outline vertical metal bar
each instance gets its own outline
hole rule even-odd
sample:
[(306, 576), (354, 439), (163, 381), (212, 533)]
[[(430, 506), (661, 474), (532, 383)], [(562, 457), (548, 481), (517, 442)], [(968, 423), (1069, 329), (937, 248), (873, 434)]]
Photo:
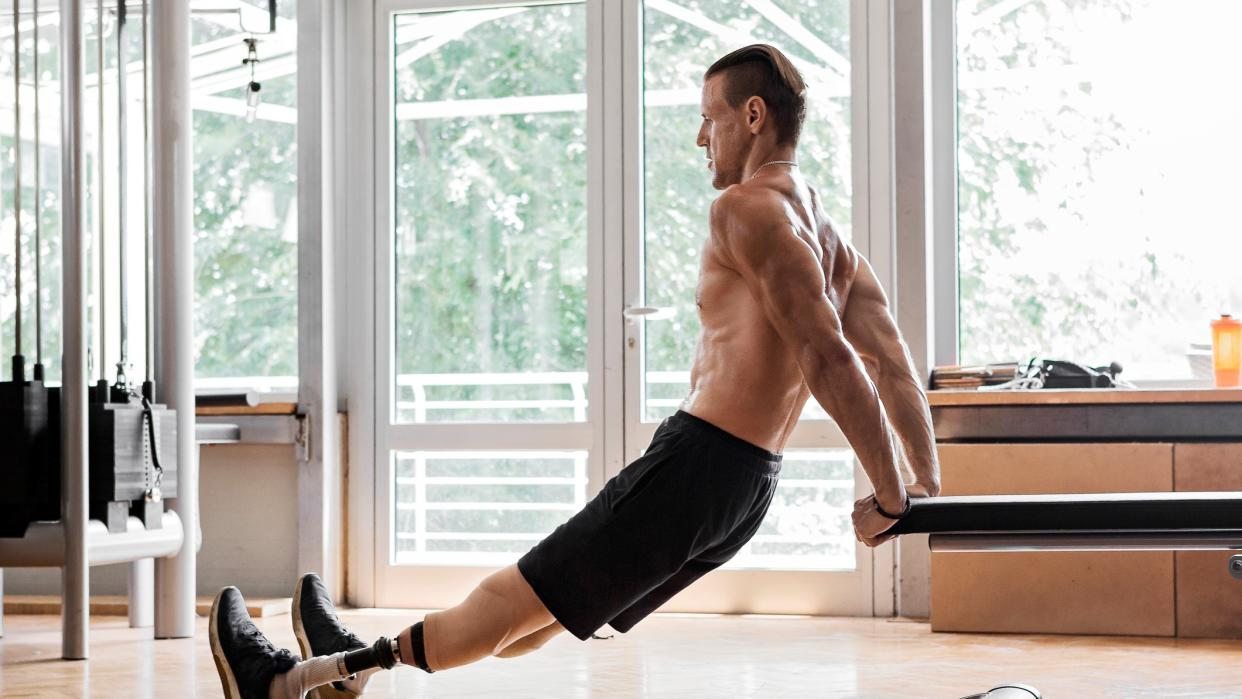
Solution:
[(103, 32), (104, 18), (103, 0), (96, 0), (96, 47), (97, 131), (96, 135), (97, 153), (97, 179), (95, 191), (97, 218), (96, 226), (97, 230), (99, 303), (98, 307), (99, 345), (97, 361), (100, 381), (106, 384), (107, 376), (106, 360), (107, 306), (106, 269), (106, 215), (105, 172), (104, 113), (105, 109), (104, 90), (104, 73), (105, 57)]
[(13, 60), (15, 97), (14, 106), (14, 201), (15, 288), (16, 292), (15, 307), (15, 348), (13, 360), (13, 381), (18, 382), (24, 381), (22, 330), (22, 256), (21, 233), (21, 130), (20, 88), (20, 0), (13, 0), (14, 55)]
[(127, 201), (128, 197), (127, 176), (128, 143), (127, 132), (127, 77), (126, 44), (127, 0), (118, 0), (116, 11), (117, 73), (118, 137), (117, 185), (118, 193), (118, 222), (119, 252), (118, 259), (119, 281), (119, 307), (120, 353), (117, 364), (117, 386), (123, 389), (127, 387), (126, 372), (129, 359), (128, 343), (129, 338), (128, 289)]
[(144, 235), (144, 304), (145, 379), (150, 383), (154, 378), (154, 369), (155, 341), (153, 327), (153, 320), (155, 315), (153, 303), (153, 245), (151, 221), (152, 216), (151, 211), (153, 200), (150, 183), (151, 165), (150, 112), (151, 106), (149, 76), (149, 57), (148, 44), (150, 40), (149, 25), (149, 17), (150, 9), (149, 0), (143, 0), (142, 38), (143, 92), (143, 143), (144, 163), (143, 167)]
[(35, 310), (36, 353), (35, 380), (43, 380), (42, 341), (42, 316), (41, 301), (42, 297), (41, 258), (41, 214), (42, 210), (41, 171), (40, 76), (39, 67), (39, 29), (40, 7), (39, 0), (33, 0), (33, 63), (34, 103), (33, 107), (34, 117), (34, 187), (35, 285), (36, 289)]
[(198, 456), (195, 441), (195, 420), (193, 348), (192, 119), (190, 96), (190, 13), (188, 0), (163, 0), (152, 4), (152, 57), (153, 211), (157, 288), (157, 380), (160, 390), (159, 399), (177, 412), (178, 497), (170, 502), (171, 509), (178, 513), (185, 529), (181, 551), (176, 555), (156, 562), (156, 595), (155, 638), (191, 637), (194, 632), (194, 599), (197, 543), (199, 538), (198, 493)]
[(89, 567), (86, 533), (88, 520), (87, 403), (86, 398), (87, 373), (86, 280), (87, 264), (83, 215), (85, 205), (82, 154), (82, 81), (83, 61), (82, 38), (82, 0), (60, 0), (60, 70), (62, 123), (61, 146), (62, 236), (62, 312), (63, 353), (61, 419), (62, 430), (61, 495), (62, 521), (65, 531), (65, 563), (62, 574), (62, 656), (67, 659), (86, 659), (88, 646), (88, 621)]
[(152, 626), (154, 622), (154, 559), (146, 558), (130, 562), (128, 574), (128, 620), (130, 628), (143, 628)]

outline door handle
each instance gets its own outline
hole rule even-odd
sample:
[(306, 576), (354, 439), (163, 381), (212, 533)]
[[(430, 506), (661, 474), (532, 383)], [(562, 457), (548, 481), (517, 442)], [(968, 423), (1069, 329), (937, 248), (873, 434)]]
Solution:
[(623, 315), (628, 322), (632, 323), (640, 319), (649, 320), (664, 320), (669, 319), (675, 316), (677, 309), (674, 307), (661, 307), (640, 306), (636, 307), (628, 307), (623, 310)]

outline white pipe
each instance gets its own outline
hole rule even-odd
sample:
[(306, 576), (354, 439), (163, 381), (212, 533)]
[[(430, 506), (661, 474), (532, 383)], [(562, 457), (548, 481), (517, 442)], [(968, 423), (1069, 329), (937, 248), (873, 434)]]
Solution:
[(162, 558), (173, 555), (183, 547), (185, 539), (182, 522), (176, 512), (164, 512), (161, 529), (147, 530), (137, 517), (129, 517), (127, 521), (127, 532), (108, 534), (102, 522), (93, 521), (90, 537), (91, 566), (138, 561), (145, 558)]
[(128, 620), (131, 628), (143, 628), (153, 626), (154, 622), (154, 561), (150, 557), (130, 562), (129, 567), (127, 586), (128, 598)]
[[(91, 566), (130, 562), (146, 558), (156, 558), (172, 555), (181, 548), (184, 540), (182, 521), (175, 512), (164, 512), (161, 528), (148, 531), (138, 518), (129, 516), (125, 532), (109, 533), (105, 524), (97, 520), (89, 521), (85, 539)], [(0, 565), (16, 567), (59, 567), (67, 563), (64, 556), (67, 526), (62, 522), (33, 522), (22, 538), (0, 538)]]
[(145, 628), (155, 625), (155, 561), (151, 559), (140, 559), (129, 563), (129, 584), (127, 588), (129, 592), (129, 628)]
[(89, 590), (87, 530), (88, 514), (88, 481), (86, 325), (86, 248), (84, 242), (84, 185), (81, 148), (83, 103), (80, 86), (83, 66), (82, 41), (82, 0), (60, 0), (60, 60), (62, 131), (61, 135), (62, 247), (62, 343), (63, 355), (61, 411), (62, 440), (61, 481), (61, 510), (64, 523), (63, 542), (54, 550), (64, 563), (62, 578), (62, 656), (66, 659), (86, 659), (88, 651)]
[(155, 231), (157, 347), (156, 358), (156, 398), (177, 412), (178, 497), (169, 503), (180, 516), (187, 532), (179, 554), (156, 562), (155, 638), (178, 638), (194, 636), (195, 620), (196, 553), (198, 546), (198, 454), (195, 442), (195, 398), (193, 386), (193, 310), (192, 173), (192, 120), (190, 96), (190, 9), (188, 0), (162, 0), (151, 4), (152, 119), (153, 225)]

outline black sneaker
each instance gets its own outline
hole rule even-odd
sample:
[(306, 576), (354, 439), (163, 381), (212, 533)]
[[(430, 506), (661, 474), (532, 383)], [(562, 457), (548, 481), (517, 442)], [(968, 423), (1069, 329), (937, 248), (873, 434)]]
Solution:
[(287, 650), (275, 648), (258, 629), (249, 616), (243, 597), (237, 588), (229, 586), (222, 589), (213, 602), (209, 625), (210, 646), (226, 699), (267, 699), (273, 676), (291, 670), (300, 659)]
[[(316, 573), (307, 573), (298, 580), (293, 596), (291, 613), (294, 632), (303, 655), (308, 658), (367, 648), (368, 644), (344, 627), (337, 616), (334, 605), (323, 582)], [(320, 699), (352, 699), (359, 696), (345, 681), (338, 681), (318, 688), (311, 696)]]

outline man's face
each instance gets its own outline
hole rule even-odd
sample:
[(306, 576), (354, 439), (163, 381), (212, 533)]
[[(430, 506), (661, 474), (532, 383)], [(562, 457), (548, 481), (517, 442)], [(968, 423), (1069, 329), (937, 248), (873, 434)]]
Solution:
[(701, 110), (703, 121), (699, 131), (696, 144), (706, 150), (707, 166), (713, 173), (713, 188), (720, 190), (740, 182), (749, 144), (753, 136), (749, 127), (746, 101), (736, 108), (729, 105), (723, 94), (724, 74), (717, 74), (705, 81), (702, 91)]

